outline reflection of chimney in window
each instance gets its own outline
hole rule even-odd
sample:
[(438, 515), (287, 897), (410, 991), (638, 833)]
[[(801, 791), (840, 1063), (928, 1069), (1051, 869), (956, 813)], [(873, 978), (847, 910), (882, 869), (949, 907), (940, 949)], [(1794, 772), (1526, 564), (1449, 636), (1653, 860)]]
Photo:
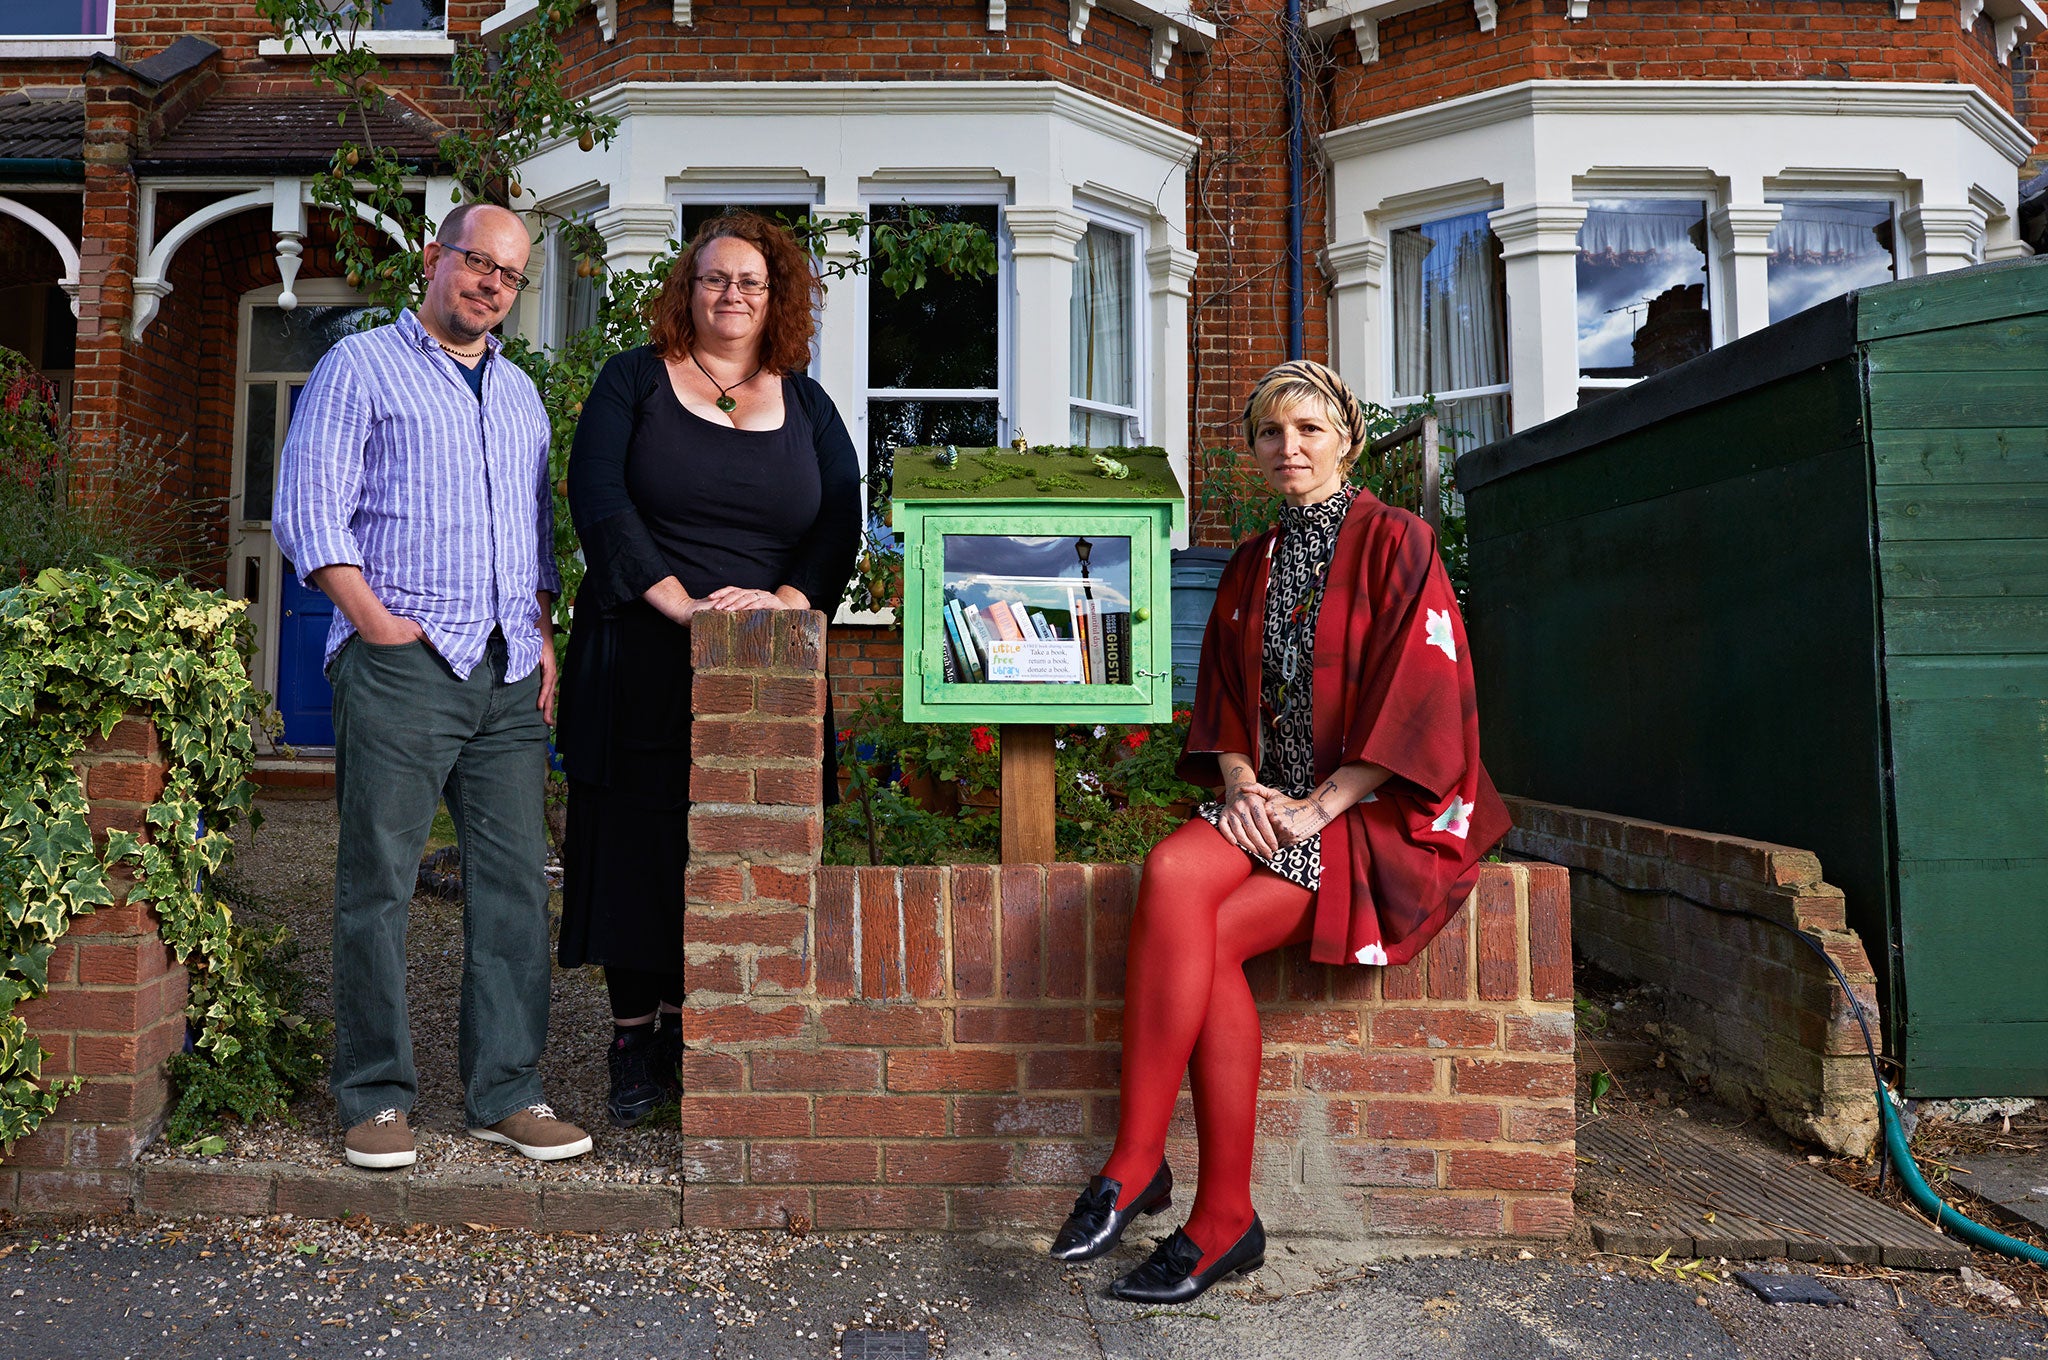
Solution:
[(1633, 338), (1633, 360), (1638, 371), (1646, 375), (1666, 370), (1706, 352), (1710, 347), (1710, 323), (1704, 303), (1704, 284), (1675, 285), (1648, 301), (1646, 317)]

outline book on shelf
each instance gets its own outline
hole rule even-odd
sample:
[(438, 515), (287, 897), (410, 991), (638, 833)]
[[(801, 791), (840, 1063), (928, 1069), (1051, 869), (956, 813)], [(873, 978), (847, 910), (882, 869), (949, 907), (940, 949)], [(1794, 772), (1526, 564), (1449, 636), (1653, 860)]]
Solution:
[(947, 600), (944, 612), (946, 640), (955, 659), (955, 668), (961, 681), (978, 683), (982, 678), (981, 667), (963, 620), (962, 608), (957, 600)]
[(1105, 684), (1113, 682), (1106, 665), (1106, 649), (1103, 634), (1104, 630), (1103, 615), (1100, 602), (1091, 599), (1084, 602), (1083, 607), (1088, 621), (1088, 670), (1092, 683)]
[(1022, 635), (1017, 626), (1015, 617), (1006, 602), (996, 601), (990, 604), (987, 610), (987, 622), (996, 639), (1012, 641), (1021, 640)]
[(1122, 611), (1110, 611), (1102, 614), (1104, 659), (1104, 683), (1125, 684), (1130, 680), (1127, 662), (1129, 613)]
[(1019, 601), (1009, 601), (1007, 607), (1019, 629), (1019, 640), (1035, 640), (1038, 636), (1034, 625), (1025, 606)]
[(964, 607), (964, 619), (978, 653), (978, 658), (985, 678), (990, 646), (996, 637), (977, 606), (968, 605)]
[(1059, 638), (1059, 634), (1046, 617), (1042, 611), (1034, 610), (1029, 612), (1029, 618), (1037, 637), (1043, 640), (1055, 640)]

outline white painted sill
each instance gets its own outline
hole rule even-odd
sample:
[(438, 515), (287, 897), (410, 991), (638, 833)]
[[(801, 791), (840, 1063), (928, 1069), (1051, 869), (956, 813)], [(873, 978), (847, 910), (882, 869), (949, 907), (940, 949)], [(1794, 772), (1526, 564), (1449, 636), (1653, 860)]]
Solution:
[[(351, 50), (359, 48), (384, 56), (401, 57), (431, 57), (452, 56), (456, 50), (455, 40), (437, 32), (359, 30), (344, 39), (340, 46)], [(332, 54), (339, 46), (325, 34), (286, 39), (275, 37), (260, 39), (257, 52), (267, 58), (300, 58), (309, 59)]]
[(43, 59), (88, 58), (96, 55), (117, 56), (116, 40), (109, 37), (0, 37), (0, 61), (15, 59)]
[(481, 24), (479, 35), (486, 43), (496, 46), (511, 33), (531, 22), (536, 18), (538, 10), (538, 0), (507, 0), (502, 11), (487, 18)]

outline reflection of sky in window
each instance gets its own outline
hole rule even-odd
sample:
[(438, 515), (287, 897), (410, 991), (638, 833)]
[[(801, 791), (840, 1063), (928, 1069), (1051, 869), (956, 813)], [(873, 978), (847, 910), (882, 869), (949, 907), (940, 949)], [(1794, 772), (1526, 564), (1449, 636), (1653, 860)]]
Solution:
[(1647, 313), (1647, 302), (1673, 287), (1707, 282), (1706, 257), (1692, 239), (1704, 225), (1705, 205), (1687, 201), (1629, 200), (1596, 200), (1588, 203), (1588, 218), (1580, 233), (1582, 247), (1605, 238), (1609, 233), (1628, 227), (1628, 218), (1649, 219), (1688, 218), (1695, 230), (1668, 240), (1657, 252), (1636, 252), (1648, 258), (1609, 262), (1580, 253), (1577, 266), (1577, 325), (1579, 366), (1582, 371), (1610, 369), (1627, 370), (1634, 367), (1633, 340)]
[(1784, 215), (1772, 235), (1768, 279), (1770, 321), (1777, 322), (1851, 290), (1891, 281), (1895, 274), (1895, 261), (1891, 245), (1892, 205), (1885, 200), (1862, 201), (1792, 201), (1784, 204)]
[[(1068, 589), (1079, 590), (1083, 580), (1076, 536), (949, 535), (944, 536), (944, 590), (966, 603), (985, 604), (996, 599), (1021, 601), (1033, 607), (1058, 606), (1063, 616)], [(1088, 585), (1094, 599), (1128, 608), (1131, 571), (1130, 539), (1116, 536), (1091, 537)]]

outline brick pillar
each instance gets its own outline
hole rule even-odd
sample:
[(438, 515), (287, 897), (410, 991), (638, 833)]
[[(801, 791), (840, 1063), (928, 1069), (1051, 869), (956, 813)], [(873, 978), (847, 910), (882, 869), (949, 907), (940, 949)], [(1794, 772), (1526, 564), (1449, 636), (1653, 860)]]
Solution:
[[(159, 938), (154, 913), (125, 900), (133, 875), (125, 868), (109, 876), (114, 902), (74, 922), (51, 956), (48, 995), (18, 1009), (31, 1035), (48, 1052), (42, 1071), (52, 1081), (76, 1076), (84, 1081), (31, 1136), (13, 1145), (0, 1168), (0, 1200), (25, 1210), (123, 1212), (131, 1207), (136, 1157), (161, 1129), (169, 1094), (163, 1064), (184, 1045), (187, 975)], [(85, 778), (90, 824), (97, 841), (114, 829), (147, 836), (144, 814), (164, 788), (165, 768), (153, 724), (131, 718), (120, 723), (108, 738), (91, 741), (79, 763)]]
[(782, 1080), (777, 1060), (815, 1045), (809, 994), (812, 984), (811, 907), (823, 836), (822, 782), (825, 620), (818, 612), (707, 613), (693, 620), (694, 710), (689, 863), (686, 874), (683, 1138), (686, 1176), (682, 1219), (686, 1226), (776, 1226), (813, 1212), (812, 1191), (765, 1166), (748, 1175), (756, 1138), (807, 1138), (811, 1132), (811, 1098)]
[(125, 331), (131, 315), (134, 276), (139, 264), (139, 196), (130, 163), (147, 109), (147, 99), (134, 75), (106, 63), (93, 63), (86, 75), (85, 171), (76, 364), (72, 424), (88, 458), (113, 440), (124, 423), (123, 400), (131, 383), (129, 343)]

